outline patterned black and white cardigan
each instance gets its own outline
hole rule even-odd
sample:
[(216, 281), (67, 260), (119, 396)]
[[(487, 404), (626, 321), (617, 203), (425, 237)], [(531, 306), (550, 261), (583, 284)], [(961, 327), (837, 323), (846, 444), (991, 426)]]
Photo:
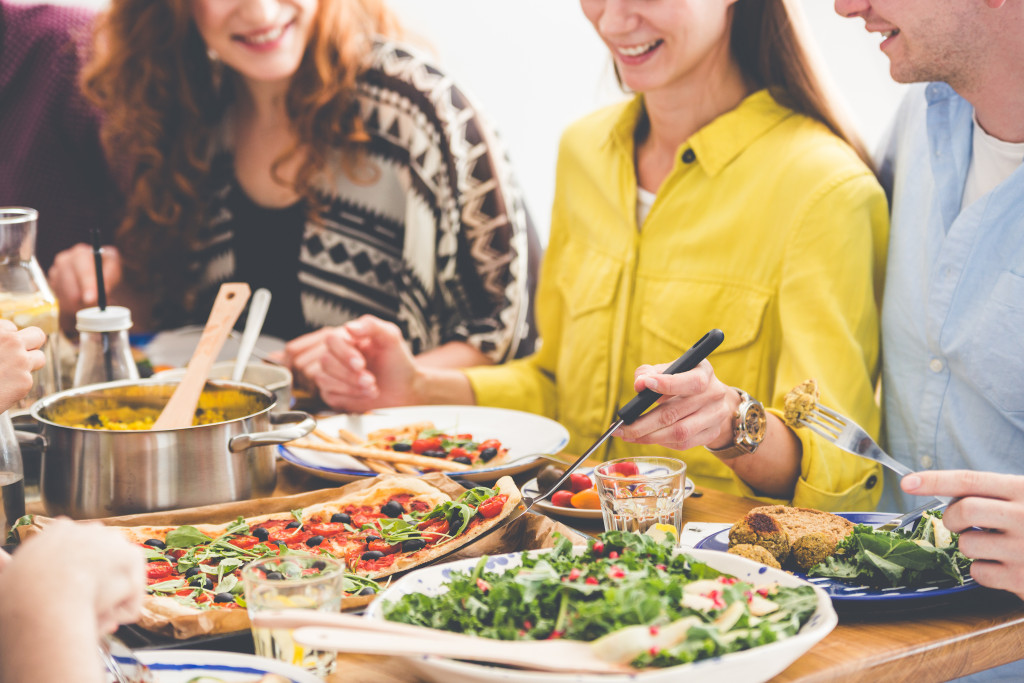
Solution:
[[(281, 273), (298, 278), (296, 307), (301, 307), (300, 328), (277, 333), (288, 338), (326, 326), (335, 326), (366, 313), (398, 323), (416, 353), (456, 340), (466, 340), (498, 363), (531, 352), (535, 341), (530, 300), (540, 248), (520, 192), (500, 144), (478, 110), (452, 80), (415, 50), (396, 42), (378, 42), (371, 66), (358, 80), (358, 104), (368, 136), (368, 161), (356, 177), (342, 169), (340, 152), (333, 174), (316, 188), (325, 207), (316, 223), (302, 217), (280, 229), (300, 232), (297, 266), (292, 258), (279, 258)], [(246, 224), (236, 216), (238, 188), (229, 147), (216, 154), (212, 173), (215, 190), (192, 268), (199, 291), (193, 322), (202, 322), (220, 283), (237, 278), (236, 240), (245, 239)], [(270, 238), (265, 249), (275, 249)]]

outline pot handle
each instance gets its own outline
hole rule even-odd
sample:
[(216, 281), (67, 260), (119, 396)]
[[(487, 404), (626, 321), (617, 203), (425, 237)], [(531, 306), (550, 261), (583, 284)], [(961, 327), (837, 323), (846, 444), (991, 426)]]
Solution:
[(26, 413), (12, 416), (12, 421), (19, 447), (23, 447), (30, 444), (41, 451), (45, 451), (47, 444), (46, 438), (40, 432), (43, 426), (29, 414)]
[(317, 424), (315, 419), (308, 413), (301, 411), (288, 411), (279, 413), (270, 413), (270, 420), (273, 425), (282, 423), (292, 425), (283, 429), (249, 434), (240, 434), (230, 439), (228, 445), (229, 450), (234, 453), (240, 452), (254, 447), (272, 445), (279, 445), (306, 436), (314, 430)]

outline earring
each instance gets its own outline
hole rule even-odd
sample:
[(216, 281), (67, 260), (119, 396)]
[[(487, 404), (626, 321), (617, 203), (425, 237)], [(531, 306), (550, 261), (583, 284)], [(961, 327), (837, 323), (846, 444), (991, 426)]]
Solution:
[(212, 48), (208, 48), (207, 51), (210, 67), (211, 80), (214, 91), (220, 91), (223, 79), (223, 62), (218, 53)]

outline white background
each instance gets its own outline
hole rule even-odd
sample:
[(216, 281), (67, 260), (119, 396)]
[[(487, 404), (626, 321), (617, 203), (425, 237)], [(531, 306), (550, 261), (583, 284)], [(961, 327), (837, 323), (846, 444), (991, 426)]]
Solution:
[[(559, 133), (568, 123), (594, 109), (623, 97), (615, 85), (609, 56), (574, 0), (389, 0), (392, 7), (400, 14), (407, 29), (430, 45), (441, 66), (469, 93), (498, 131), (505, 144), (542, 240), (546, 242), (554, 180), (554, 169)], [(879, 50), (880, 36), (865, 33), (862, 21), (838, 18), (830, 0), (799, 0), (816, 50), (851, 118), (870, 148), (875, 148), (903, 90), (888, 77), (888, 61)], [(108, 0), (55, 0), (63, 3), (102, 9)]]

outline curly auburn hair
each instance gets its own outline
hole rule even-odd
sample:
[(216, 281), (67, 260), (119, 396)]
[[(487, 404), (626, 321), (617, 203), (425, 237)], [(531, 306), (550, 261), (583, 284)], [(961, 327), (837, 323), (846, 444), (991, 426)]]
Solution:
[[(82, 88), (104, 114), (102, 137), (108, 153), (125, 174), (126, 202), (124, 217), (118, 231), (118, 244), (124, 256), (126, 274), (133, 282), (167, 292), (185, 290), (173, 273), (153, 269), (153, 255), (160, 254), (162, 263), (185, 254), (199, 227), (204, 207), (200, 186), (209, 171), (209, 152), (216, 131), (237, 86), (232, 78), (218, 79), (204, 43), (192, 19), (187, 0), (112, 0), (109, 9), (96, 22), (91, 56), (82, 73)], [(276, 169), (299, 152), (305, 154), (292, 187), (297, 194), (315, 207), (312, 178), (327, 168), (328, 153), (340, 149), (350, 158), (358, 159), (360, 144), (368, 139), (357, 113), (354, 90), (357, 77), (366, 67), (375, 36), (398, 37), (402, 33), (396, 17), (380, 0), (321, 0), (301, 63), (291, 80), (286, 97), (286, 107), (297, 143), (274, 161), (272, 173), (284, 185)]]

